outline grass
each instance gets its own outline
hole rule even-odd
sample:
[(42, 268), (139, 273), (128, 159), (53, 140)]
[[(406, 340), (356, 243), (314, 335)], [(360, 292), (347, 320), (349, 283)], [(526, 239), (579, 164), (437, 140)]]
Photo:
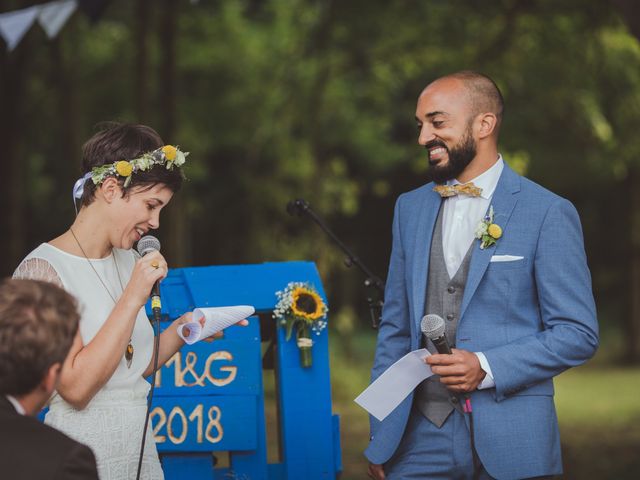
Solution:
[[(560, 423), (565, 472), (564, 479), (636, 479), (640, 470), (640, 368), (625, 368), (609, 366), (603, 361), (608, 352), (604, 350), (590, 364), (567, 371), (555, 379), (556, 393), (555, 399)], [(366, 460), (361, 452), (367, 447), (369, 430), (367, 413), (352, 401), (368, 384), (369, 373), (375, 346), (375, 332), (358, 333), (348, 337), (333, 335), (331, 339), (331, 365), (333, 406), (334, 412), (341, 416), (341, 433), (343, 468), (341, 479), (346, 480), (366, 478)]]

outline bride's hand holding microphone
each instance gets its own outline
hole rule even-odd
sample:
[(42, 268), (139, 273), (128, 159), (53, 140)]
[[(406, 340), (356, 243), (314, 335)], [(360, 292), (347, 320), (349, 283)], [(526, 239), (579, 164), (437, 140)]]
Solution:
[(155, 283), (160, 281), (166, 277), (168, 273), (168, 266), (166, 261), (159, 251), (156, 250), (145, 255), (136, 261), (130, 280), (125, 289), (123, 296), (129, 299), (140, 307), (146, 304), (149, 299), (151, 291)]

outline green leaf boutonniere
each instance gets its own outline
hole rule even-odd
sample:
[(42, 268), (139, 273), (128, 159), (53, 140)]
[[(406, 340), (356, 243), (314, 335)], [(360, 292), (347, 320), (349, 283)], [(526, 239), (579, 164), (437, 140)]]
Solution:
[(474, 236), (481, 241), (480, 248), (484, 249), (493, 245), (496, 244), (497, 240), (502, 236), (502, 228), (494, 222), (494, 213), (493, 206), (490, 206), (488, 213), (479, 223)]

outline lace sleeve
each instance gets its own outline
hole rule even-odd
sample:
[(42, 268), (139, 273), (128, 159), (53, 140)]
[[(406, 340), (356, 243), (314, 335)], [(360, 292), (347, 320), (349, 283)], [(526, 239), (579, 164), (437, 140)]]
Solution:
[(63, 287), (62, 282), (57, 272), (51, 264), (45, 259), (33, 257), (22, 261), (13, 274), (13, 278), (19, 279), (40, 280), (56, 284), (61, 287)]

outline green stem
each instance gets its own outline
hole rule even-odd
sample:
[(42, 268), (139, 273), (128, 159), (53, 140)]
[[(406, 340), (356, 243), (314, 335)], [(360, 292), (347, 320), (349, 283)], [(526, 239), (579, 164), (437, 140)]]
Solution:
[[(312, 349), (311, 345), (300, 346), (300, 341), (298, 344), (300, 352), (300, 360), (302, 368), (308, 368), (312, 366)], [(298, 341), (303, 340), (305, 344), (310, 342), (310, 330), (309, 326), (306, 322), (302, 322), (298, 329), (297, 335)]]

